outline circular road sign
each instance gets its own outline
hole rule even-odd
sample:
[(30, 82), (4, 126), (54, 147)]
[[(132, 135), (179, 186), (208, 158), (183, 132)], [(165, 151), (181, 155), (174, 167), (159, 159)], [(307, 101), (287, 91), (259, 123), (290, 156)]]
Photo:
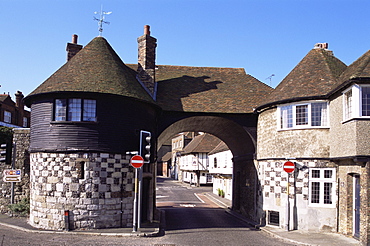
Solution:
[(140, 155), (136, 155), (132, 157), (130, 161), (130, 164), (135, 168), (139, 168), (143, 166), (144, 162), (143, 156), (142, 158)]
[(295, 168), (295, 164), (293, 162), (289, 161), (288, 161), (284, 163), (283, 167), (284, 171), (288, 173), (292, 173), (293, 172)]

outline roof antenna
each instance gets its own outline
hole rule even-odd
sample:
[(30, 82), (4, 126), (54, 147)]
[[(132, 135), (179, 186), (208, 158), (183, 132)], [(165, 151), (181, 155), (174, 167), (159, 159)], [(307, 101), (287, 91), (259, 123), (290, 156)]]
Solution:
[(103, 28), (102, 29), (103, 24), (109, 24), (111, 23), (104, 20), (105, 19), (105, 15), (108, 15), (112, 13), (111, 11), (109, 12), (107, 12), (103, 11), (103, 7), (101, 4), (101, 8), (100, 12), (94, 12), (94, 14), (99, 14), (100, 18), (99, 19), (95, 17), (94, 16), (94, 20), (98, 21), (99, 31), (99, 36), (102, 36)]
[(266, 80), (269, 79), (270, 83), (269, 84), (271, 88), (271, 81), (273, 76), (275, 76), (275, 74), (274, 74), (270, 75), (270, 76), (266, 78)]

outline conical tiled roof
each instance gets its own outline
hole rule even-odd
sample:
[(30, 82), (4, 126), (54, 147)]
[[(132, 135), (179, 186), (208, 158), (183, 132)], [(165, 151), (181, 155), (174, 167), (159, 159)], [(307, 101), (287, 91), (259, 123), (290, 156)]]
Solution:
[(350, 79), (369, 77), (370, 77), (370, 50), (369, 50), (349, 66), (348, 67), (343, 73), (340, 77), (340, 81), (344, 82)]
[(106, 93), (130, 97), (150, 102), (154, 102), (136, 78), (136, 72), (125, 65), (104, 37), (96, 37), (70, 60), (52, 75), (49, 78), (26, 97), (26, 103), (28, 98), (38, 94), (60, 92), (83, 92)]
[(312, 49), (300, 62), (283, 80), (270, 95), (266, 100), (265, 103), (257, 108), (260, 109), (270, 105), (291, 101), (324, 97), (328, 95), (332, 90), (340, 84), (339, 76), (343, 73), (347, 66), (333, 55), (331, 51), (319, 48), (320, 49)]

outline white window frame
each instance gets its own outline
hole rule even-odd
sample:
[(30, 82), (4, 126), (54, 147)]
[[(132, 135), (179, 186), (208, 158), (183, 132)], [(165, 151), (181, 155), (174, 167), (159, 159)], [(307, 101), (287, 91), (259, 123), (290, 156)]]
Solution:
[[(322, 100), (318, 100), (314, 101), (311, 101), (303, 102), (292, 104), (286, 104), (278, 106), (277, 114), (278, 124), (278, 129), (281, 130), (303, 129), (320, 128), (329, 128), (330, 125), (329, 120), (329, 105), (328, 101)], [(324, 121), (323, 125), (317, 126), (313, 126), (312, 123), (313, 123), (312, 118), (312, 105), (316, 103), (326, 103), (326, 114), (321, 116), (326, 120)], [(307, 124), (297, 124), (297, 113), (296, 109), (300, 106), (307, 106), (307, 113), (308, 119)], [(286, 108), (290, 108), (292, 113), (292, 121), (288, 126), (292, 126), (291, 127), (287, 127), (287, 124), (283, 125), (282, 118), (283, 109), (288, 109)]]
[(4, 122), (7, 123), (12, 123), (12, 113), (9, 111), (5, 110), (4, 113)]
[[(364, 87), (369, 88), (370, 84), (362, 85), (354, 84), (349, 88), (345, 90), (342, 92), (343, 100), (343, 122), (358, 118), (365, 119), (370, 119), (370, 116), (363, 116), (362, 113), (362, 92)], [(352, 92), (351, 111), (350, 115), (348, 112), (348, 103), (347, 96), (346, 96), (350, 91)]]
[[(309, 193), (308, 198), (309, 202), (309, 206), (314, 207), (318, 207), (335, 208), (336, 206), (337, 201), (336, 188), (336, 169), (334, 168), (310, 168), (309, 173)], [(319, 202), (317, 203), (312, 202), (313, 183), (319, 183)], [(330, 184), (332, 185), (330, 190), (331, 202), (333, 203), (324, 203), (325, 191), (325, 187), (324, 189), (325, 184)], [(312, 178), (313, 171), (319, 171), (320, 176), (319, 178), (313, 177)], [(331, 171), (332, 173), (331, 177), (329, 178), (325, 178), (325, 171)]]

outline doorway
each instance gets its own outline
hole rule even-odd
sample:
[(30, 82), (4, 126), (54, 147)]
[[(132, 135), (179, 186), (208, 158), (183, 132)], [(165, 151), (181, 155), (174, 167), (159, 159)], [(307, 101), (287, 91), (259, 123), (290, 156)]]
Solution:
[(355, 238), (359, 238), (360, 236), (360, 175), (357, 174), (353, 176), (353, 221), (353, 235)]

